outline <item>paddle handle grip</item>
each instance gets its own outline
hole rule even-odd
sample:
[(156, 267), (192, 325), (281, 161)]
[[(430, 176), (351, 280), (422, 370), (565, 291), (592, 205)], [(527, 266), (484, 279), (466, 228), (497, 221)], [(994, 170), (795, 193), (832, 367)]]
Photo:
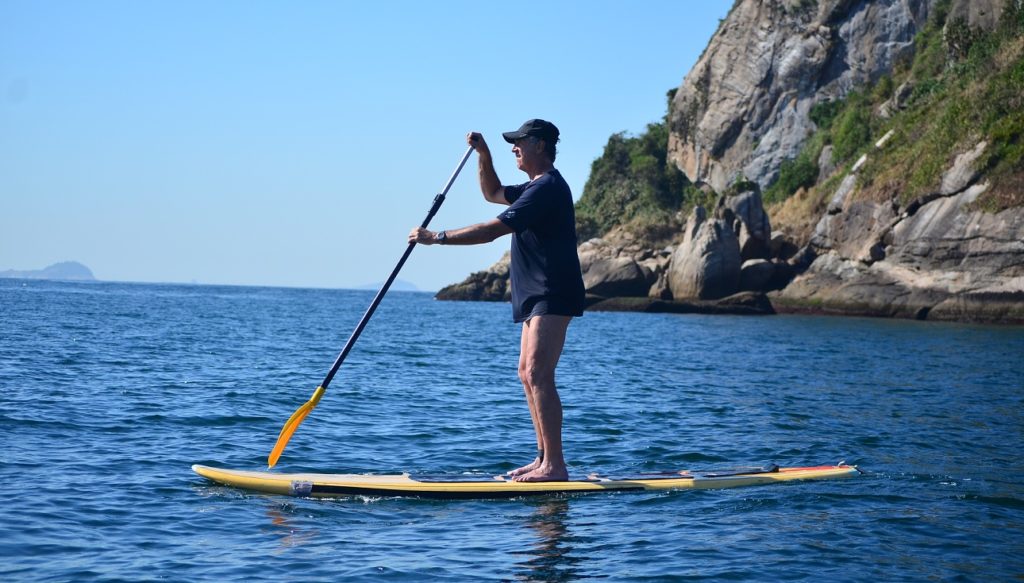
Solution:
[[(321, 384), (319, 388), (326, 389), (349, 353), (365, 327), (396, 278), (416, 245), (416, 243), (409, 243), (403, 255), (382, 287), (378, 292), (351, 335)], [(448, 192), (475, 148), (469, 146), (441, 192), (435, 196), (433, 203), (426, 217), (422, 223), (421, 228), (427, 227), (442, 205)]]

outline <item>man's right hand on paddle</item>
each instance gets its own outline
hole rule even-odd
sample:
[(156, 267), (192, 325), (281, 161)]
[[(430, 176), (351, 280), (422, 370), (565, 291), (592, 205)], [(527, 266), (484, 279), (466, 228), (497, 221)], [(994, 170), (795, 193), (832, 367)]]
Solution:
[(416, 227), (410, 233), (407, 239), (409, 243), (415, 243), (425, 245), (431, 245), (439, 243), (436, 233), (422, 227)]

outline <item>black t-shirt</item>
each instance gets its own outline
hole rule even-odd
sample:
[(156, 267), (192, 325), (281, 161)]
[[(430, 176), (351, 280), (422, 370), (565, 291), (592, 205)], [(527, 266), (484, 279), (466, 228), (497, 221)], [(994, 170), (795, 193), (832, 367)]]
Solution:
[(552, 314), (571, 316), (582, 316), (585, 293), (577, 250), (574, 209), (570, 188), (557, 170), (553, 169), (537, 179), (520, 185), (505, 186), (504, 193), (510, 206), (497, 218), (514, 230), (511, 247), (511, 295), (514, 322), (522, 322), (533, 315)]

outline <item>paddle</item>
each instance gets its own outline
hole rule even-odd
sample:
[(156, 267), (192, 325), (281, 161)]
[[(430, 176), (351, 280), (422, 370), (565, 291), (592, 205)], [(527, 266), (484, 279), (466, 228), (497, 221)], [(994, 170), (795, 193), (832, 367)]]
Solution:
[[(297, 409), (285, 423), (268, 458), (268, 467), (272, 468), (276, 464), (288, 442), (298, 427), (318, 403), (341, 365), (365, 327), (411, 253), (417, 243), (410, 243), (389, 277), (374, 298), (324, 379), (307, 402)], [(454, 172), (449, 179), (442, 192), (436, 195), (429, 211), (421, 226), (426, 228), (444, 201), (447, 193), (465, 164), (473, 150), (471, 145), (466, 151)]]

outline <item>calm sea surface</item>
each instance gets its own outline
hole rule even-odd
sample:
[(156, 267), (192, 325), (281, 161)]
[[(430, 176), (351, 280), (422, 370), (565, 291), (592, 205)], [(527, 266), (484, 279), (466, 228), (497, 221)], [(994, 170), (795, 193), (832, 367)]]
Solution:
[[(847, 461), (869, 472), (851, 480), (782, 484), (729, 490), (607, 494), (489, 501), (432, 501), (390, 498), (317, 500), (252, 494), (213, 485), (190, 472), (193, 463), (261, 470), (284, 420), (311, 395), (372, 298), (373, 292), (175, 285), (85, 284), (0, 280), (0, 472), (7, 489), (0, 513), (0, 580), (528, 580), (849, 580), (853, 581), (1022, 580), (1024, 573), (1024, 329), (886, 320), (590, 313), (573, 323), (558, 375), (566, 416), (567, 461), (574, 476), (759, 464), (810, 465)], [(322, 401), (293, 438), (278, 467), (281, 471), (501, 473), (533, 458), (532, 428), (516, 375), (519, 333), (505, 304), (438, 302), (422, 293), (392, 293), (383, 303)]]

